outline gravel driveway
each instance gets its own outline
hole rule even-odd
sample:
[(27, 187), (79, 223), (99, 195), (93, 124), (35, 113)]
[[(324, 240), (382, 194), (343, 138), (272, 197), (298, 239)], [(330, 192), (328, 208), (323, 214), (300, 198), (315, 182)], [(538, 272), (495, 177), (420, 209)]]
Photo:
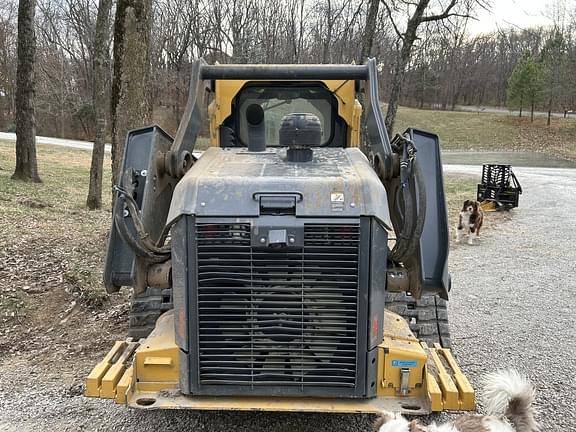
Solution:
[[(516, 368), (530, 377), (536, 387), (539, 416), (544, 431), (576, 431), (576, 328), (576, 169), (514, 168), (524, 191), (510, 221), (496, 226), (482, 238), (480, 246), (457, 245), (451, 253), (451, 269), (455, 290), (449, 303), (453, 346), (464, 369), (475, 384), (485, 371), (510, 366)], [(445, 171), (480, 174), (480, 167), (446, 166)]]
[[(450, 304), (453, 348), (465, 372), (477, 387), (482, 373), (504, 367), (514, 367), (528, 375), (537, 387), (537, 403), (544, 432), (576, 430), (576, 359), (576, 299), (576, 170), (560, 169), (520, 168), (515, 171), (524, 189), (519, 209), (514, 210), (512, 219), (497, 225), (483, 235), (479, 246), (457, 245), (451, 253), (451, 269), (454, 289)], [(19, 362), (10, 357), (0, 362), (0, 431), (185, 431), (369, 431), (373, 419), (369, 416), (355, 416), (243, 413), (146, 412), (128, 410), (109, 401), (87, 399), (78, 395), (78, 384), (88, 370), (77, 370), (74, 377), (67, 373), (61, 379), (57, 371), (67, 365), (54, 365), (54, 370), (46, 372), (35, 367), (33, 357)], [(472, 173), (479, 176), (479, 167), (447, 166), (447, 172)], [(450, 418), (445, 414), (440, 419)]]

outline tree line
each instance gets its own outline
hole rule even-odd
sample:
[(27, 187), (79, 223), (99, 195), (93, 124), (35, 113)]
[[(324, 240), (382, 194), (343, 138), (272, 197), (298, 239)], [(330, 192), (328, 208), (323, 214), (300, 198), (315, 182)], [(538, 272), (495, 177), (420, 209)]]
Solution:
[(369, 55), (379, 61), (381, 95), (388, 104), (387, 125), (391, 132), (398, 103), (423, 108), (453, 109), (458, 105), (488, 105), (556, 111), (575, 109), (576, 43), (576, 13), (559, 0), (551, 10), (556, 24), (551, 27), (520, 29), (513, 27), (471, 36), (468, 28), (477, 13), (491, 7), (488, 0), (53, 0), (4, 0), (0, 6), (0, 130), (18, 129), (17, 103), (20, 74), (17, 70), (20, 54), (18, 40), (20, 17), (28, 18), (35, 40), (33, 76), (36, 133), (45, 135), (95, 140), (99, 143), (93, 164), (94, 175), (98, 174), (104, 140), (112, 141), (115, 164), (127, 129), (154, 120), (171, 132), (175, 131), (186, 101), (191, 62), (202, 56), (210, 63), (362, 63)]

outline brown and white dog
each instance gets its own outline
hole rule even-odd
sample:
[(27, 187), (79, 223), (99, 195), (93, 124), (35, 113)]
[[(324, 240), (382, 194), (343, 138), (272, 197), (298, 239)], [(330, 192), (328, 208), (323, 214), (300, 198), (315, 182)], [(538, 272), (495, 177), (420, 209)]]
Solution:
[(479, 201), (465, 200), (462, 209), (459, 214), (459, 219), (456, 231), (456, 238), (457, 242), (460, 242), (462, 231), (465, 230), (468, 237), (468, 244), (473, 245), (473, 239), (472, 234), (476, 233), (476, 238), (479, 237), (481, 226), (482, 228), (484, 214)]
[(486, 375), (483, 394), (485, 401), (487, 415), (469, 415), (460, 417), (454, 421), (440, 425), (433, 423), (427, 426), (423, 425), (417, 420), (409, 421), (397, 413), (383, 413), (375, 422), (375, 432), (539, 432), (540, 428), (534, 418), (535, 411), (532, 405), (534, 398), (534, 390), (530, 382), (515, 370), (502, 370)]

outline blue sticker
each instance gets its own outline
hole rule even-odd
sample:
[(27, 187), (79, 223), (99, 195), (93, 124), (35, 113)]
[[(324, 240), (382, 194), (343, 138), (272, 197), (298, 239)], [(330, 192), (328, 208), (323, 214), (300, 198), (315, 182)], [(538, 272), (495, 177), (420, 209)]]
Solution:
[(392, 360), (392, 366), (395, 367), (411, 368), (415, 368), (417, 365), (417, 361), (413, 360)]

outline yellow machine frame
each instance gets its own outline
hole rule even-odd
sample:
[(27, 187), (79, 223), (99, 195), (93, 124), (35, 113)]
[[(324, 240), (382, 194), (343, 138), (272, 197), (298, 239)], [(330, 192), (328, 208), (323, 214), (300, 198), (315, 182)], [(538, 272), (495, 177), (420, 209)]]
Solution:
[(386, 310), (384, 339), (378, 348), (378, 364), (377, 397), (370, 399), (335, 399), (279, 397), (204, 397), (183, 395), (179, 390), (179, 350), (175, 341), (173, 312), (168, 312), (160, 317), (154, 330), (149, 337), (138, 342), (130, 340), (117, 342), (107, 355), (92, 371), (86, 381), (85, 396), (113, 399), (120, 404), (125, 404), (134, 408), (155, 409), (236, 410), (303, 412), (375, 413), (387, 410), (418, 414), (449, 410), (475, 410), (475, 395), (470, 383), (462, 373), (450, 351), (439, 346), (429, 347), (414, 336), (403, 318)]

